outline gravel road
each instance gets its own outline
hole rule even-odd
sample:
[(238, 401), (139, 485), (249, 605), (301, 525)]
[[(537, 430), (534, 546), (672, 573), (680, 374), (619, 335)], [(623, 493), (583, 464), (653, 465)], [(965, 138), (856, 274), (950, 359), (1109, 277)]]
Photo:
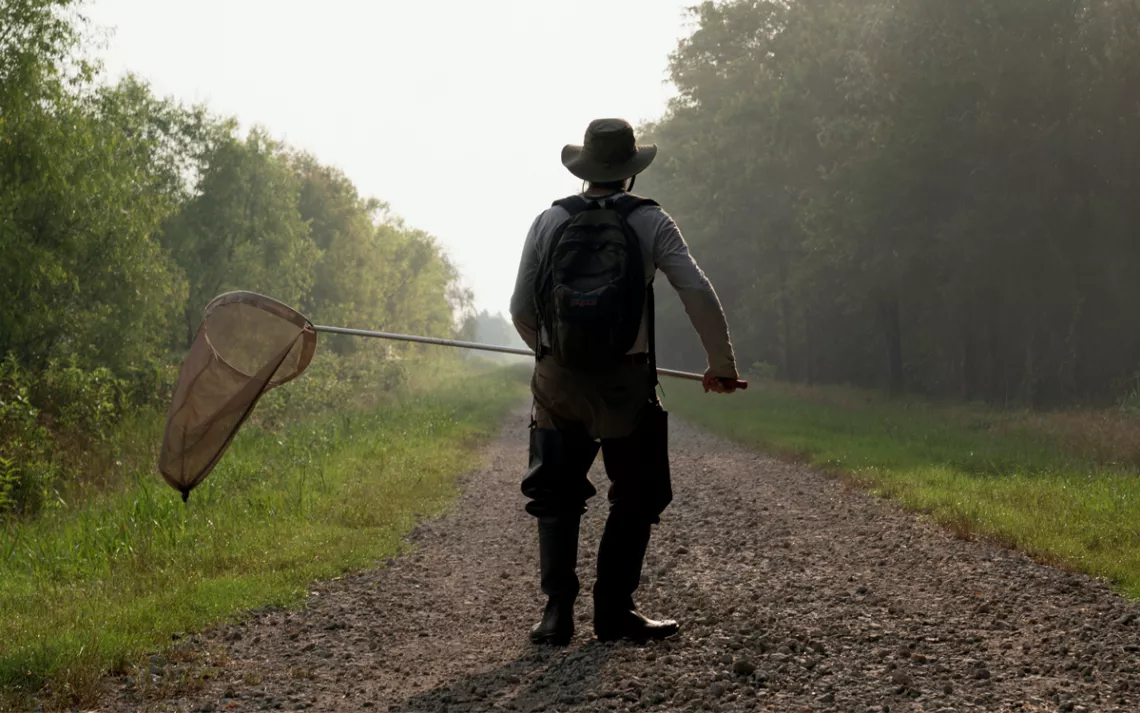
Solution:
[[(409, 552), (376, 570), (314, 585), (304, 610), (252, 612), (243, 623), (188, 638), (170, 657), (155, 660), (141, 679), (108, 679), (104, 710), (205, 711), (313, 710), (318, 711), (832, 711), (853, 712), (1140, 711), (1140, 606), (1122, 599), (1102, 583), (1039, 564), (1008, 550), (955, 538), (925, 520), (812, 471), (742, 449), (674, 419), (672, 441), (675, 500), (652, 540), (639, 600), (646, 614), (675, 616), (683, 626), (675, 640), (640, 646), (591, 642), (589, 598), (579, 600), (579, 630), (571, 647), (555, 651), (534, 649), (525, 636), (541, 610), (535, 525), (523, 511), (518, 485), (525, 465), (525, 414), (519, 411), (485, 449), (485, 468), (466, 476), (464, 493), (449, 514), (416, 530)], [(599, 495), (585, 521), (580, 566), (584, 593), (592, 586), (592, 564), (606, 509)], [(593, 476), (600, 487), (606, 480), (599, 465)]]

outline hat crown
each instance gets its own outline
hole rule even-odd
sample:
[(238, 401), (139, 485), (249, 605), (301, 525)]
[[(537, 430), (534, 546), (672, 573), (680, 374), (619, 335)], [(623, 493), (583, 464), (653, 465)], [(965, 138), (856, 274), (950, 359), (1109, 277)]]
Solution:
[(606, 167), (623, 164), (638, 152), (633, 126), (623, 119), (598, 119), (591, 122), (586, 130), (583, 145), (583, 152)]
[(562, 164), (576, 177), (595, 183), (608, 183), (630, 178), (645, 170), (653, 161), (657, 153), (656, 144), (641, 145), (637, 143), (633, 126), (627, 120), (615, 118), (604, 118), (591, 121), (585, 133), (585, 138), (582, 145), (566, 145), (562, 152)]

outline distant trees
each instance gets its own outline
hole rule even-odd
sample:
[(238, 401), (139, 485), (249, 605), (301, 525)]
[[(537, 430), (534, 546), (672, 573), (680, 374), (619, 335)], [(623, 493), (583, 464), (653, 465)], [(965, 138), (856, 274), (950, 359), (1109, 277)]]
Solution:
[[(275, 140), (258, 127), (242, 137), (235, 121), (155, 97), (143, 82), (130, 77), (111, 87), (100, 83), (97, 68), (83, 61), (83, 25), (74, 0), (5, 0), (0, 3), (0, 509), (28, 509), (56, 466), (54, 437), (66, 423), (71, 437), (94, 437), (130, 399), (139, 404), (158, 397), (198, 327), (202, 309), (216, 294), (237, 288), (259, 291), (297, 306), (313, 319), (444, 336), (455, 334), (454, 309), (469, 305), (471, 295), (457, 284), (456, 270), (432, 237), (406, 225), (377, 200), (362, 198), (344, 174)], [(329, 339), (332, 350), (384, 359), (391, 350)]]
[[(639, 187), (673, 211), (727, 306), (741, 363), (766, 362), (788, 379), (852, 383), (1003, 402), (1046, 405), (1115, 398), (1140, 374), (1140, 201), (1136, 201), (1140, 155), (1140, 5), (1120, 0), (796, 0), (734, 0), (702, 3), (694, 12), (699, 25), (671, 57), (671, 73), (680, 93), (666, 117), (646, 130), (664, 147), (662, 156)], [(663, 311), (660, 341), (668, 359), (694, 362), (700, 351), (684, 334), (683, 315), (671, 304)]]
[[(519, 336), (512, 323), (501, 313), (493, 314), (486, 310), (479, 312), (472, 312), (464, 319), (459, 334), (460, 339), (467, 341), (491, 345), (527, 349), (526, 345)], [(492, 353), (488, 352), (474, 352), (470, 355), (481, 358), (489, 358)], [(517, 361), (516, 357), (504, 355), (501, 361)]]

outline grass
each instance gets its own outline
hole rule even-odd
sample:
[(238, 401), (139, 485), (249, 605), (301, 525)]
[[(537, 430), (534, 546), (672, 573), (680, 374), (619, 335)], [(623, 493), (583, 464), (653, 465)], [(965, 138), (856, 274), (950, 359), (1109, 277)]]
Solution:
[[(402, 538), (421, 517), (440, 512), (455, 494), (454, 477), (473, 464), (473, 442), (489, 434), (526, 391), (517, 369), (480, 368), (435, 378), (432, 385), (412, 389), (359, 412), (322, 414), (272, 431), (249, 427), (240, 434), (219, 466), (183, 506), (178, 494), (163, 483), (150, 459), (124, 478), (128, 485), (81, 504), (62, 505), (32, 522), (0, 524), (0, 694), (13, 701), (48, 692), (61, 704), (91, 703), (99, 677), (108, 671), (126, 670), (149, 652), (170, 644), (172, 636), (206, 627), (236, 613), (258, 607), (296, 605), (304, 599), (308, 582), (371, 566), (399, 551)], [(162, 426), (151, 417), (134, 424), (137, 443), (155, 447)]]
[(1140, 422), (1133, 415), (1104, 411), (1041, 413), (1010, 412), (978, 406), (940, 404), (914, 399), (892, 400), (872, 392), (840, 388), (807, 388), (756, 382), (748, 392), (714, 398), (687, 384), (669, 385), (667, 406), (682, 416), (741, 443), (803, 461), (829, 471), (842, 473), (878, 493), (927, 514), (963, 535), (989, 538), (1044, 560), (1108, 579), (1129, 597), (1140, 598)]

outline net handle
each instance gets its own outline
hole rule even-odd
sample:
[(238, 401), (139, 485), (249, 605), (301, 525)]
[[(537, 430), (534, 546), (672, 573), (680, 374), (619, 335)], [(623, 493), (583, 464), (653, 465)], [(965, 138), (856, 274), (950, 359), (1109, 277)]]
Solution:
[[(476, 343), (448, 339), (427, 337), (321, 325), (313, 325), (313, 330), (321, 332), (433, 345), (530, 357), (534, 357), (534, 353), (528, 349)], [(695, 381), (703, 381), (703, 374), (658, 368), (657, 373), (663, 376)], [(724, 379), (739, 389), (747, 389), (748, 381)]]

